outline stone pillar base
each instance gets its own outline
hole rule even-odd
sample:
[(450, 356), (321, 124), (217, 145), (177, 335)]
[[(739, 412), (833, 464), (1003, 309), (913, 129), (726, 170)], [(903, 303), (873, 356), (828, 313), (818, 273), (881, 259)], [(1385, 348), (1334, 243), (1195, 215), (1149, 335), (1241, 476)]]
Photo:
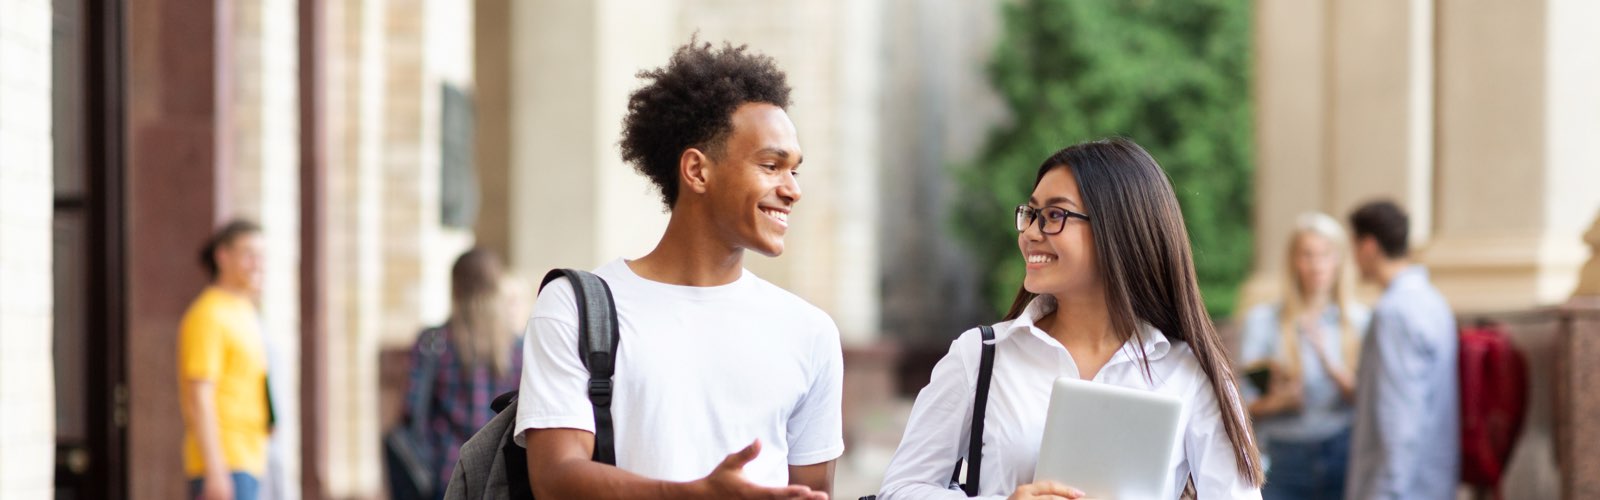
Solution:
[(1593, 361), (1600, 358), (1600, 296), (1575, 297), (1562, 308), (1567, 319), (1559, 334), (1557, 347), (1556, 416), (1556, 452), (1561, 474), (1561, 490), (1563, 499), (1581, 499), (1600, 498), (1600, 394), (1591, 389), (1600, 385), (1600, 366)]

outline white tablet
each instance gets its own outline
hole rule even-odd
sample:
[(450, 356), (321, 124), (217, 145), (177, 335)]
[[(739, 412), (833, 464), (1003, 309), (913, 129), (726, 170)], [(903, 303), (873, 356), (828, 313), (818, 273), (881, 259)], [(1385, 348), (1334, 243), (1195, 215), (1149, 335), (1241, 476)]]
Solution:
[(1099, 499), (1175, 499), (1173, 471), (1180, 444), (1183, 404), (1179, 399), (1147, 391), (1061, 377), (1054, 384), (1034, 477), (1035, 481), (1051, 480), (1083, 490), (1089, 497)]

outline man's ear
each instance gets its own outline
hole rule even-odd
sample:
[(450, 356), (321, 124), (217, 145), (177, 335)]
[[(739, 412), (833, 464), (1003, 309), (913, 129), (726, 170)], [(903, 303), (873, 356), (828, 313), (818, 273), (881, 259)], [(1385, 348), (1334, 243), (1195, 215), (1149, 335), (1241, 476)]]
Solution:
[(1375, 236), (1369, 235), (1357, 236), (1356, 243), (1356, 250), (1358, 255), (1375, 255), (1381, 253), (1381, 249), (1378, 248), (1378, 244)]
[(699, 194), (707, 193), (710, 174), (710, 161), (708, 155), (696, 148), (688, 148), (683, 151), (679, 159), (679, 177), (681, 186), (680, 191), (685, 190)]

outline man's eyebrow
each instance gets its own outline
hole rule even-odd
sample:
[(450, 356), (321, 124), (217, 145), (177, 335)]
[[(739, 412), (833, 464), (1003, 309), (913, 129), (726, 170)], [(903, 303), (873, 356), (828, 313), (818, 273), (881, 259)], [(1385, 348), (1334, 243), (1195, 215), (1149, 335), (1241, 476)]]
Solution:
[[(756, 155), (774, 155), (781, 159), (786, 159), (790, 158), (791, 154), (788, 150), (776, 147), (767, 147), (761, 149), (756, 152)], [(796, 162), (796, 166), (804, 162), (804, 157), (800, 156)]]

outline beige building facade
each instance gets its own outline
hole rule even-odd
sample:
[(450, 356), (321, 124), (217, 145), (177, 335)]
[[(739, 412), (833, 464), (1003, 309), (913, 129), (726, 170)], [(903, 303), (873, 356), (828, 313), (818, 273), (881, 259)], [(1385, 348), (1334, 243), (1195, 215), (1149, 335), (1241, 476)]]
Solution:
[(1591, 256), (1582, 236), (1600, 213), (1600, 160), (1584, 147), (1600, 138), (1600, 51), (1600, 34), (1590, 26), (1600, 13), (1591, 2), (1552, 0), (1527, 3), (1400, 1), (1258, 2), (1255, 28), (1257, 145), (1256, 268), (1245, 292), (1248, 303), (1275, 296), (1289, 225), (1298, 212), (1321, 211), (1342, 219), (1362, 201), (1387, 197), (1407, 208), (1412, 216), (1412, 246), (1454, 307), (1463, 312), (1508, 311), (1561, 303), (1573, 296), (1581, 267)]
[[(982, 317), (973, 276), (941, 213), (961, 198), (944, 172), (976, 151), (990, 125), (1006, 119), (981, 72), (1000, 25), (992, 5), (954, 0), (807, 1), (237, 0), (196, 4), (177, 0), (14, 0), (0, 17), (0, 411), (0, 499), (44, 499), (61, 492), (96, 498), (166, 499), (182, 496), (181, 425), (174, 375), (176, 328), (185, 307), (205, 284), (194, 253), (217, 224), (234, 217), (256, 218), (266, 229), (269, 271), (261, 306), (280, 404), (271, 484), (283, 499), (382, 498), (381, 433), (396, 413), (392, 355), (448, 314), (448, 269), (457, 254), (476, 243), (499, 251), (526, 282), (552, 267), (588, 267), (649, 252), (668, 220), (653, 189), (618, 154), (621, 119), (638, 70), (660, 65), (689, 38), (747, 45), (776, 59), (794, 86), (792, 115), (806, 156), (803, 192), (784, 257), (747, 259), (749, 269), (825, 309), (839, 325), (847, 349), (851, 445), (858, 463), (877, 464), (894, 448), (900, 423), (869, 411), (893, 391), (893, 340), (944, 338)], [(1468, 313), (1526, 310), (1600, 292), (1600, 163), (1586, 153), (1600, 132), (1600, 31), (1587, 29), (1600, 15), (1589, 2), (1263, 1), (1256, 2), (1257, 266), (1246, 295), (1262, 301), (1275, 294), (1287, 225), (1296, 213), (1316, 209), (1341, 217), (1359, 201), (1386, 195), (1413, 210), (1415, 248), (1453, 304)], [(469, 95), (477, 216), (468, 228), (445, 222), (448, 156), (460, 131), (444, 124), (456, 91)], [(1583, 442), (1600, 428), (1544, 426), (1531, 431), (1516, 483), (1553, 496), (1559, 441)], [(1553, 422), (1590, 406), (1552, 402), (1562, 371), (1537, 377), (1535, 418)], [(1564, 336), (1551, 326), (1518, 337), (1550, 355)], [(867, 478), (837, 493), (865, 493), (881, 466), (841, 472)]]
[(1600, 137), (1600, 34), (1592, 28), (1600, 10), (1593, 2), (1553, 0), (1531, 2), (1378, 0), (1290, 2), (1255, 1), (1256, 209), (1256, 266), (1244, 290), (1244, 304), (1263, 303), (1279, 296), (1288, 234), (1293, 217), (1305, 211), (1322, 211), (1343, 220), (1360, 202), (1388, 197), (1410, 211), (1412, 251), (1465, 323), (1488, 321), (1503, 325), (1529, 361), (1528, 418), (1502, 484), (1509, 497), (1587, 498), (1600, 493), (1600, 482), (1588, 479), (1600, 465), (1600, 432), (1593, 412), (1600, 404), (1582, 389), (1600, 378), (1584, 361), (1600, 351), (1593, 339), (1600, 316), (1593, 312), (1600, 239), (1600, 160), (1591, 149)]

